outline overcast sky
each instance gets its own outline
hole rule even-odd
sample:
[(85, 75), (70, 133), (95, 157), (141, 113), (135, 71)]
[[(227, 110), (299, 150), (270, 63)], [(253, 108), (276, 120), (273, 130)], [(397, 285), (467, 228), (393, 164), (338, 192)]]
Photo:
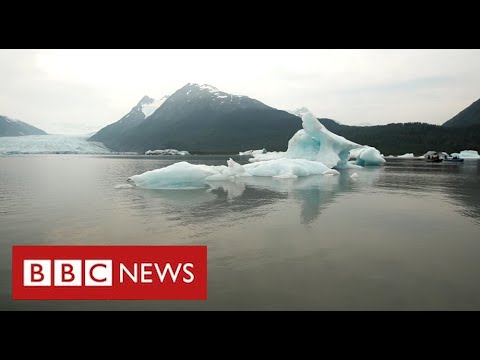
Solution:
[(417, 121), (441, 124), (469, 105), (480, 97), (480, 50), (0, 50), (0, 114), (26, 121), (50, 133), (65, 134), (82, 134), (92, 132), (120, 119), (145, 95), (157, 98), (174, 92), (188, 82), (212, 85), (225, 92), (249, 96), (276, 108), (290, 110), (306, 105), (317, 117), (328, 117), (345, 124), (380, 124)]

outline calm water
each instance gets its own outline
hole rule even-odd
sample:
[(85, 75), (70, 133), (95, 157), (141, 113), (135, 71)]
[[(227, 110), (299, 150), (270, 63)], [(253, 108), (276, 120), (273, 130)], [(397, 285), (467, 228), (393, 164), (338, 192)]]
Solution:
[[(135, 188), (118, 188), (129, 176), (178, 162), (180, 157), (34, 155), (0, 157), (0, 310), (48, 309), (108, 309), (163, 310), (178, 309), (355, 310), (480, 309), (480, 161), (470, 161), (460, 164), (431, 164), (418, 160), (388, 160), (387, 166), (357, 170), (358, 180), (350, 179), (351, 170), (334, 177), (317, 176), (296, 179), (251, 178), (243, 181), (218, 183), (216, 189), (180, 190), (147, 190)], [(15, 244), (199, 244), (208, 246), (208, 301), (11, 301), (11, 246)], [(180, 159), (195, 163), (226, 164), (227, 156), (193, 156)], [(247, 159), (233, 158), (241, 163)]]

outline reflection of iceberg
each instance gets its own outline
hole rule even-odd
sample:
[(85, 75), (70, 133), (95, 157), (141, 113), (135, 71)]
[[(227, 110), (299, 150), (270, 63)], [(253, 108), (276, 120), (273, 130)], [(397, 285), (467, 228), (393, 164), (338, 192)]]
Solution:
[(221, 218), (224, 223), (235, 220), (238, 216), (245, 217), (258, 217), (265, 216), (281, 208), (282, 201), (289, 199), (295, 200), (292, 204), (297, 203), (299, 208), (292, 208), (293, 214), (300, 215), (302, 224), (309, 224), (316, 220), (326, 208), (332, 204), (336, 198), (344, 194), (355, 191), (358, 186), (377, 186), (380, 176), (385, 173), (383, 168), (366, 168), (362, 173), (357, 182), (351, 181), (348, 171), (343, 172), (338, 176), (327, 176), (317, 175), (292, 179), (279, 179), (267, 177), (250, 176), (237, 178), (233, 181), (212, 181), (207, 183), (212, 187), (208, 191), (204, 189), (190, 190), (149, 190), (131, 193), (139, 197), (141, 201), (129, 201), (141, 217), (149, 217), (152, 213), (159, 212), (168, 215), (170, 220), (178, 222), (183, 225), (187, 225), (217, 221)]
[(232, 180), (247, 176), (285, 178), (293, 178), (314, 175), (338, 175), (337, 171), (330, 168), (334, 167), (341, 168), (353, 167), (348, 162), (350, 155), (350, 151), (356, 149), (357, 165), (380, 165), (385, 161), (377, 149), (370, 147), (364, 147), (335, 134), (329, 131), (309, 112), (302, 116), (302, 128), (289, 140), (287, 152), (265, 153), (261, 151), (251, 153), (254, 157), (250, 159), (251, 164), (241, 165), (230, 159), (227, 166), (212, 166), (191, 164), (187, 162), (181, 162), (159, 169), (132, 176), (128, 180), (140, 187), (152, 189), (196, 188), (207, 186), (213, 181), (219, 181)]

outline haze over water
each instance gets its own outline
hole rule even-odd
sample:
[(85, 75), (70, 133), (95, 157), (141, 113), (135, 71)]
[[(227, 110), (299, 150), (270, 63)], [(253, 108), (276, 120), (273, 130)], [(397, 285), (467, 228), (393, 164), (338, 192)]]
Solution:
[[(136, 156), (24, 155), (26, 156), (0, 156), (0, 309), (102, 309), (169, 310), (173, 309), (312, 310), (479, 310), (480, 246), (480, 160), (466, 161), (462, 164), (443, 163), (433, 164), (418, 160), (387, 159), (386, 166), (344, 171), (338, 176), (314, 176), (296, 179), (248, 178), (232, 182), (218, 182), (216, 189), (176, 190), (150, 190), (124, 187), (127, 177), (183, 160), (211, 165), (226, 165), (227, 156), (148, 157)], [(159, 245), (208, 245), (208, 301), (11, 301), (11, 246), (26, 244), (119, 245), (126, 244)], [(234, 157), (235, 162), (246, 163), (248, 158)], [(360, 176), (355, 180), (349, 177), (354, 171)]]

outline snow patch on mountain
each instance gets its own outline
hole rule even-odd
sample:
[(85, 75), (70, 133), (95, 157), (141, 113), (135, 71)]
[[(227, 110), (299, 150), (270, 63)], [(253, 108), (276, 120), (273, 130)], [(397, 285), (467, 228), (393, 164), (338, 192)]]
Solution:
[(166, 95), (160, 99), (152, 99), (153, 101), (146, 103), (148, 102), (146, 102), (141, 105), (141, 109), (146, 118), (151, 115), (168, 99), (169, 95)]

